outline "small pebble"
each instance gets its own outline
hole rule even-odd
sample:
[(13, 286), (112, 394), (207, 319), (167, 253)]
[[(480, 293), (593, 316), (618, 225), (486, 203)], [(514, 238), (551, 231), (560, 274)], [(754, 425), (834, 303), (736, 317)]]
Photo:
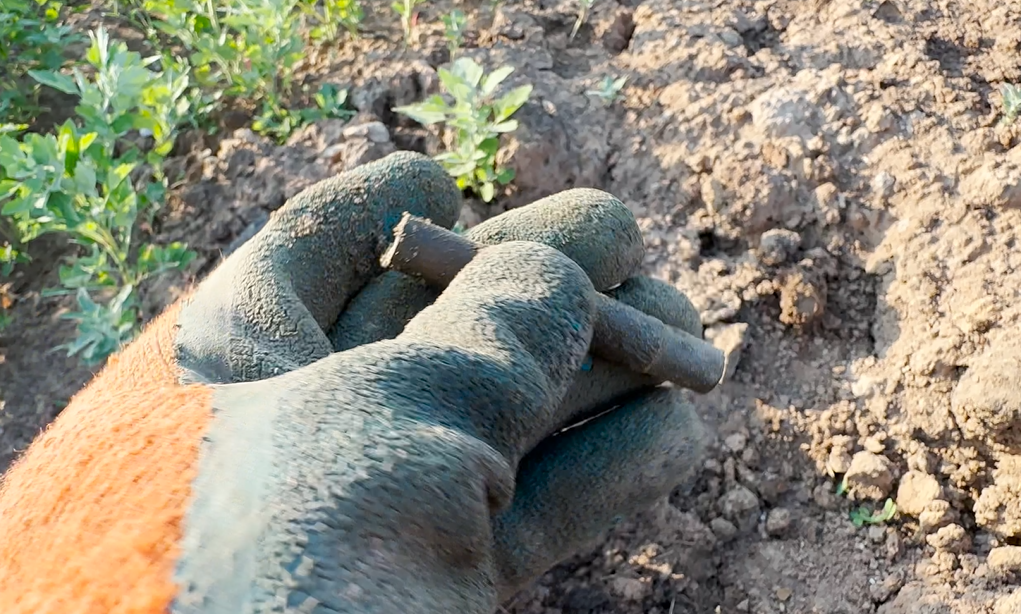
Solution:
[(738, 534), (738, 529), (733, 523), (726, 519), (721, 517), (716, 517), (710, 523), (710, 527), (717, 540), (722, 543), (732, 540)]
[(741, 452), (745, 447), (747, 443), (747, 436), (739, 431), (730, 435), (725, 438), (725, 444), (730, 451), (736, 454)]
[(760, 239), (759, 250), (759, 259), (768, 266), (775, 266), (783, 263), (788, 260), (801, 245), (801, 238), (799, 234), (793, 231), (785, 229), (773, 229), (763, 233)]
[(365, 123), (349, 126), (344, 129), (342, 134), (346, 139), (359, 138), (366, 138), (371, 141), (377, 143), (384, 143), (390, 141), (390, 135), (386, 125), (378, 121), (374, 121)]
[(770, 536), (777, 537), (783, 535), (789, 529), (792, 519), (791, 513), (787, 508), (778, 507), (769, 511), (765, 525), (766, 531)]

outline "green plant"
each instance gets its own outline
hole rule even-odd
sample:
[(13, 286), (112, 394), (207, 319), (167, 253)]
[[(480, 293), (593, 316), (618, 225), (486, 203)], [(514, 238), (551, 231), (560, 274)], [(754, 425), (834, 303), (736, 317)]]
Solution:
[(868, 507), (863, 505), (850, 512), (850, 517), (853, 523), (856, 527), (860, 527), (866, 524), (882, 524), (893, 518), (898, 508), (892, 499), (888, 498), (882, 510), (872, 511)]
[(0, 125), (6, 121), (18, 123), (32, 121), (39, 111), (37, 86), (25, 77), (30, 70), (56, 70), (65, 65), (64, 48), (80, 39), (68, 26), (58, 23), (63, 7), (59, 2), (44, 0), (4, 0), (0, 5)]
[(332, 84), (324, 84), (313, 98), (316, 106), (294, 110), (281, 108), (264, 108), (263, 112), (253, 122), (253, 130), (261, 134), (274, 137), (278, 142), (282, 142), (297, 128), (306, 124), (328, 118), (348, 119), (356, 113), (347, 107), (347, 90), (339, 88)]
[[(76, 66), (72, 76), (50, 71), (34, 71), (30, 74), (40, 82), (80, 98), (75, 110), (79, 121), (66, 120), (54, 134), (26, 133), (19, 141), (8, 134), (0, 135), (0, 213), (6, 220), (8, 242), (4, 258), (8, 263), (24, 257), (23, 246), (46, 233), (66, 233), (82, 253), (58, 269), (62, 288), (48, 290), (46, 294), (77, 294), (81, 311), (67, 316), (79, 322), (79, 339), (66, 346), (70, 354), (80, 354), (87, 363), (99, 362), (125, 338), (120, 324), (138, 322), (133, 292), (144, 279), (185, 266), (196, 256), (182, 244), (135, 246), (135, 226), (139, 216), (159, 207), (167, 186), (160, 167), (172, 148), (178, 123), (187, 115), (189, 106), (185, 93), (189, 75), (177, 65), (156, 72), (147, 67), (155, 62), (128, 50), (123, 42), (112, 43), (105, 30), (90, 33), (92, 43), (84, 59), (95, 74), (89, 78)], [(91, 301), (90, 292), (117, 294), (106, 306)], [(152, 139), (146, 147), (140, 142)]]
[(518, 129), (518, 121), (510, 118), (528, 99), (532, 90), (531, 84), (521, 85), (493, 101), (497, 88), (513, 71), (513, 67), (505, 66), (485, 75), (482, 67), (470, 58), (459, 58), (448, 69), (438, 70), (442, 88), (453, 100), (452, 105), (439, 93), (419, 103), (398, 107), (393, 110), (425, 125), (443, 123), (454, 130), (454, 146), (452, 150), (439, 154), (436, 158), (456, 180), (460, 189), (469, 189), (488, 203), (495, 197), (495, 184), (506, 185), (515, 177), (512, 169), (495, 167), (501, 135)]
[(1001, 89), (1004, 110), (1002, 120), (1004, 124), (1014, 122), (1021, 114), (1021, 86), (1009, 84), (1004, 84)]
[(359, 33), (359, 26), (365, 14), (359, 0), (322, 0), (322, 12), (317, 11), (317, 0), (304, 0), (300, 6), (306, 14), (317, 21), (319, 25), (314, 27), (310, 31), (310, 36), (313, 41), (331, 42), (337, 39), (339, 34), (339, 26), (343, 26), (353, 38), (357, 38)]
[(417, 22), (418, 13), (417, 6), (427, 3), (427, 0), (395, 0), (391, 6), (400, 18), (402, 28), (404, 35), (404, 41), (406, 45), (410, 44), (414, 27)]
[(574, 25), (569, 38), (573, 40), (582, 26), (586, 21), (590, 12), (591, 8), (594, 4), (595, 0), (578, 0), (579, 6), (579, 11)]
[(464, 40), (464, 33), (467, 22), (465, 14), (460, 10), (455, 9), (450, 13), (441, 17), (441, 20), (444, 25), (444, 35), (448, 43), (448, 47), (453, 60)]
[(147, 10), (159, 16), (155, 27), (189, 50), (189, 63), (203, 94), (199, 117), (207, 115), (224, 97), (245, 98), (258, 104), (253, 130), (282, 142), (298, 126), (321, 117), (341, 117), (338, 105), (316, 109), (291, 109), (288, 100), (294, 92), (293, 74), (304, 53), (305, 46), (302, 36), (306, 18), (318, 22), (309, 33), (313, 39), (322, 42), (335, 39), (342, 24), (354, 36), (364, 13), (358, 0), (323, 0), (322, 13), (317, 9), (316, 0), (227, 0), (220, 2), (209, 0), (142, 0)]
[(195, 79), (204, 91), (207, 103), (217, 102), (223, 96), (244, 97), (279, 105), (281, 95), (288, 93), (293, 79), (294, 67), (303, 56), (304, 44), (300, 30), (303, 24), (296, 0), (144, 0), (143, 5), (147, 12), (157, 16), (153, 27), (171, 38), (171, 43), (181, 45), (190, 52), (188, 59)]
[(610, 106), (620, 98), (620, 93), (627, 81), (627, 76), (620, 77), (615, 79), (607, 74), (600, 83), (597, 88), (587, 90), (585, 94), (594, 95), (600, 98), (605, 106)]

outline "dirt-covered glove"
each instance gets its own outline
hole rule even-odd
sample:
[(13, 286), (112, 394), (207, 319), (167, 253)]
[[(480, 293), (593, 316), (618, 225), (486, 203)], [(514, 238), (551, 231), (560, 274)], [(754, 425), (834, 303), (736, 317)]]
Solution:
[[(593, 190), (573, 190), (487, 222), (470, 233), (484, 247), (439, 296), (416, 279), (380, 271), (379, 258), (404, 211), (452, 227), (461, 197), (442, 169), (423, 156), (401, 152), (311, 187), (288, 202), (260, 233), (219, 266), (194, 292), (166, 310), (79, 394), (6, 475), (0, 490), (0, 613), (462, 612), (487, 614), (528, 581), (597, 538), (604, 529), (669, 492), (697, 467), (704, 431), (680, 392), (597, 359), (587, 359), (599, 289), (689, 332), (701, 332), (688, 301), (665, 285), (632, 276), (641, 260), (641, 237), (620, 201)], [(616, 409), (558, 434), (562, 427), (611, 407)]]

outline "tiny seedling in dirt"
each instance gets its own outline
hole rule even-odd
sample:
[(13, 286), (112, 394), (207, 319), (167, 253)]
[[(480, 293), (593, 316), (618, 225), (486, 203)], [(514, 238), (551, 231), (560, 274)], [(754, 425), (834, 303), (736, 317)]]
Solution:
[(838, 486), (835, 495), (840, 496), (845, 495), (848, 489), (847, 480), (846, 474), (845, 476), (841, 481)]
[(620, 92), (626, 83), (628, 78), (627, 76), (620, 77), (615, 79), (607, 74), (597, 87), (586, 91), (586, 94), (594, 95), (600, 98), (605, 106), (609, 106), (618, 100), (621, 96)]
[(1001, 91), (1004, 108), (1002, 122), (1006, 124), (1014, 122), (1021, 114), (1021, 86), (1009, 84), (1003, 84)]
[(861, 527), (867, 524), (872, 525), (881, 524), (886, 522), (893, 518), (897, 511), (897, 507), (893, 499), (888, 498), (885, 503), (884, 507), (880, 510), (872, 511), (867, 506), (863, 505), (850, 512), (850, 517), (853, 524), (857, 527)]
[(591, 9), (595, 2), (595, 0), (578, 0), (579, 10), (576, 20), (570, 35), (570, 39), (573, 40), (576, 36), (581, 27), (587, 20)]
[(462, 11), (454, 9), (450, 14), (440, 17), (444, 27), (444, 36), (448, 43), (451, 56), (453, 60), (464, 39), (464, 33), (467, 22), (465, 14)]
[(469, 189), (488, 203), (495, 197), (496, 184), (506, 185), (514, 178), (513, 169), (495, 167), (502, 134), (517, 130), (518, 122), (510, 117), (529, 99), (533, 85), (522, 85), (493, 100), (497, 87), (514, 71), (513, 67), (505, 66), (485, 75), (482, 67), (470, 58), (459, 58), (447, 69), (441, 68), (438, 72), (442, 88), (454, 100), (452, 105), (439, 93), (419, 103), (398, 107), (393, 110), (425, 125), (441, 123), (454, 130), (454, 146), (452, 150), (439, 154), (436, 158), (457, 181), (459, 189)]
[(410, 44), (414, 27), (417, 22), (418, 12), (417, 7), (425, 3), (428, 0), (396, 0), (391, 6), (395, 12), (399, 15), (404, 36), (404, 41), (406, 45)]

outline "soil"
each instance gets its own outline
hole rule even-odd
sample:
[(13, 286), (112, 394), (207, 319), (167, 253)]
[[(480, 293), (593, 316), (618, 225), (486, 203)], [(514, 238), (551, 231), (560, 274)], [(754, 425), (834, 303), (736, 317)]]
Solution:
[[(517, 178), (491, 207), (469, 201), (461, 218), (467, 225), (562, 189), (585, 185), (610, 191), (631, 205), (647, 238), (646, 272), (681, 288), (703, 312), (708, 338), (740, 360), (726, 385), (694, 400), (719, 436), (695, 486), (613, 531), (601, 545), (564, 563), (504, 606), (507, 613), (1021, 614), (1021, 302), (1015, 303), (1021, 283), (1021, 123), (1001, 124), (1000, 85), (1021, 82), (1021, 4), (991, 0), (600, 0), (573, 41), (574, 1), (524, 0), (515, 3), (463, 2), (473, 27), (465, 53), (490, 66), (513, 65), (508, 87), (529, 81), (536, 87), (503, 154)], [(188, 273), (145, 288), (146, 316), (151, 317), (250, 235), (290, 196), (317, 180), (398, 149), (438, 152), (443, 136), (394, 115), (392, 107), (421, 99), (438, 88), (436, 68), (448, 59), (437, 18), (451, 4), (434, 0), (423, 11), (418, 39), (404, 50), (393, 18), (382, 7), (365, 22), (370, 35), (309, 58), (301, 73), (311, 83), (329, 81), (348, 88), (359, 116), (307, 126), (281, 147), (243, 128), (215, 137), (183, 134), (172, 165), (180, 180), (154, 232), (158, 240), (185, 239), (201, 254)], [(8, 289), (16, 322), (0, 340), (0, 471), (92, 374), (54, 348), (69, 339), (74, 326), (58, 318), (69, 305), (38, 293), (55, 282), (59, 245), (46, 244)], [(888, 496), (898, 504), (898, 516), (887, 522), (856, 527), (848, 513), (861, 504), (880, 509)], [(606, 76), (630, 76), (621, 101), (609, 106), (585, 93)]]

